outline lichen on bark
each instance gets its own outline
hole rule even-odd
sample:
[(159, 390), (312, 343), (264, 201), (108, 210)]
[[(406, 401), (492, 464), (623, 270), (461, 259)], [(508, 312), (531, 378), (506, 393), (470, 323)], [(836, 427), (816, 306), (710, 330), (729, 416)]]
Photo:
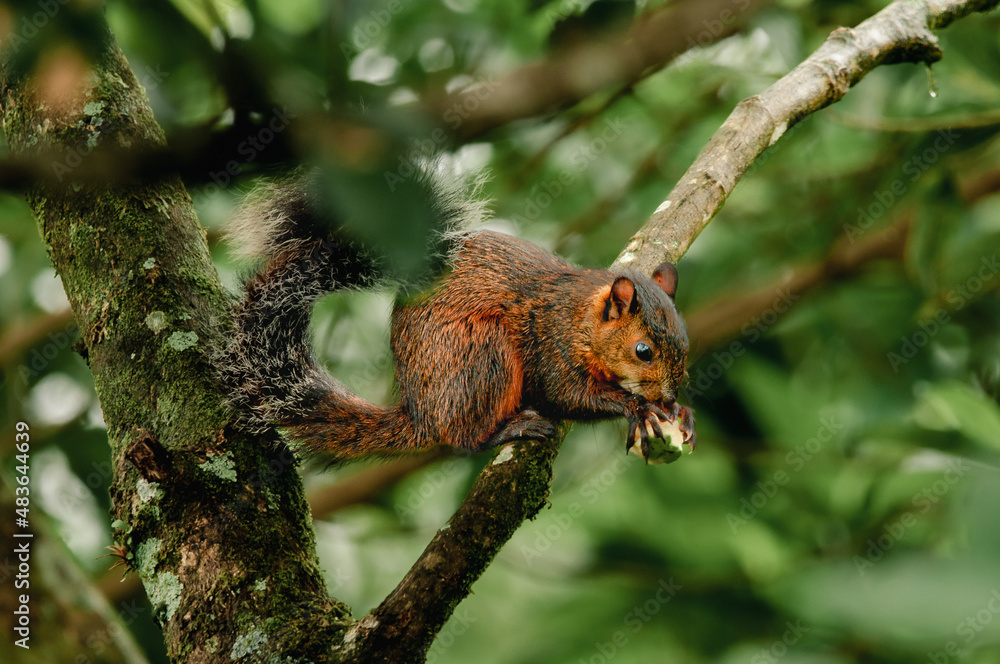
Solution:
[[(74, 174), (86, 174), (87, 155), (106, 148), (143, 150), (164, 145), (164, 136), (124, 58), (106, 29), (93, 58), (67, 44), (60, 50), (61, 66), (84, 72), (77, 87), (53, 88), (45, 62), (17, 70), (9, 49), (0, 61), (0, 96), (5, 134), (12, 154), (51, 160), (51, 177), (26, 191), (54, 267), (60, 276), (81, 330), (82, 352), (92, 372), (106, 423), (114, 473), (111, 488), (116, 539), (143, 582), (165, 633), (168, 652), (174, 661), (202, 662), (227, 661), (250, 641), (237, 637), (256, 629), (255, 657), (308, 657), (322, 661), (351, 618), (346, 608), (328, 597), (315, 554), (313, 529), (294, 457), (274, 439), (264, 441), (233, 430), (220, 388), (212, 381), (207, 358), (227, 320), (226, 301), (186, 189), (177, 177), (97, 186), (74, 180)], [(264, 578), (268, 592), (257, 590)]]

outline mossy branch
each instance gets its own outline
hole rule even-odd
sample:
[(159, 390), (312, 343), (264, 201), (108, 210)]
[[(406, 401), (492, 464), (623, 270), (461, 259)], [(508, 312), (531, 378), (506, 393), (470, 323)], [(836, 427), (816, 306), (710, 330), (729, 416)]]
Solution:
[(455, 608), (471, 591), (472, 584), (481, 576), (498, 552), (525, 520), (533, 518), (546, 502), (552, 474), (552, 465), (559, 447), (558, 441), (520, 441), (503, 446), (481, 473), (469, 494), (447, 524), (441, 528), (412, 568), (379, 607), (356, 624), (346, 636), (346, 662), (397, 662), (404, 664), (423, 662), (428, 648)]

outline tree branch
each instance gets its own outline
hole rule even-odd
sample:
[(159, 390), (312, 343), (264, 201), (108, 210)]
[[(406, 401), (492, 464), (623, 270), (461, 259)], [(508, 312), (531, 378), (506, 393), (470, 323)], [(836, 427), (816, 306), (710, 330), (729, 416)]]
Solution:
[(546, 502), (552, 473), (552, 465), (559, 446), (557, 441), (520, 441), (503, 446), (481, 474), (467, 497), (448, 523), (437, 534), (411, 569), (392, 593), (371, 613), (360, 620), (345, 637), (346, 662), (423, 662), (426, 651), (459, 602), (469, 594), (471, 587), (524, 520), (533, 518)]
[(760, 94), (746, 99), (737, 106), (664, 201), (616, 259), (615, 265), (634, 267), (648, 274), (664, 260), (676, 262), (723, 205), (737, 183), (758, 156), (781, 137), (787, 129), (808, 115), (839, 100), (871, 70), (882, 64), (908, 62), (932, 64), (942, 57), (936, 38), (929, 30), (944, 27), (954, 20), (971, 13), (988, 11), (998, 5), (998, 0), (948, 0), (928, 1), (898, 0), (853, 29), (839, 28), (833, 31), (821, 47), (807, 59)]
[(910, 215), (906, 215), (894, 224), (855, 243), (843, 239), (837, 243), (826, 257), (819, 262), (798, 267), (786, 277), (752, 292), (736, 297), (723, 297), (686, 317), (687, 328), (692, 341), (692, 355), (698, 355), (738, 335), (742, 328), (774, 304), (776, 297), (782, 294), (790, 300), (835, 280), (856, 274), (872, 261), (883, 259), (899, 260), (903, 257), (910, 224)]
[(766, 0), (688, 0), (655, 11), (641, 18), (624, 33), (582, 44), (555, 55), (551, 59), (526, 66), (501, 77), (488, 95), (479, 89), (465, 90), (430, 102), (432, 111), (447, 120), (451, 117), (462, 120), (456, 130), (464, 140), (513, 121), (552, 112), (614, 86), (629, 85), (665, 65), (682, 53), (695, 46), (716, 41), (735, 32), (742, 22), (743, 15), (766, 4)]
[[(33, 345), (39, 342), (45, 337), (68, 327), (73, 328), (74, 317), (71, 308), (66, 308), (61, 311), (38, 317), (23, 325), (7, 330), (0, 339), (0, 364), (4, 364), (14, 358), (18, 357)], [(69, 332), (76, 332), (72, 328)]]

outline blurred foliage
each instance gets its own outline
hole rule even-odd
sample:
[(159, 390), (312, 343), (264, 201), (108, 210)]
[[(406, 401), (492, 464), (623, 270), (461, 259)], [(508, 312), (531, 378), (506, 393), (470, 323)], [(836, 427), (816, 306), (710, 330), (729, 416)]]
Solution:
[[(688, 314), (761, 288), (774, 288), (774, 304), (722, 345), (695, 344), (686, 399), (698, 412), (699, 450), (668, 467), (648, 467), (622, 453), (623, 422), (574, 427), (559, 458), (549, 508), (519, 531), (439, 636), (429, 662), (608, 662), (994, 662), (1000, 655), (1000, 522), (991, 514), (1000, 500), (997, 465), (1000, 448), (1000, 262), (1000, 41), (997, 16), (971, 16), (940, 33), (945, 58), (932, 69), (906, 65), (878, 68), (836, 105), (804, 120), (764, 154), (680, 264), (679, 308)], [(582, 11), (575, 0), (328, 3), (317, 0), (111, 2), (106, 14), (172, 145), (182, 145), (196, 129), (220, 130), (244, 119), (262, 128), (275, 117), (332, 117), (345, 131), (280, 137), (331, 181), (331, 202), (344, 216), (373, 226), (398, 256), (416, 255), (428, 219), (415, 192), (387, 195), (387, 177), (433, 149), (451, 150), (460, 170), (488, 170), (495, 227), (529, 238), (583, 264), (608, 264), (669, 191), (735, 104), (767, 86), (817, 48), (831, 29), (865, 20), (884, 3), (786, 0), (755, 14), (737, 36), (691, 51), (621, 95), (608, 91), (548, 117), (517, 121), (461, 146), (436, 127), (460, 128), (463, 110), (437, 118), (417, 111), (416, 100), (475, 81), (484, 83), (658, 4), (629, 2)], [(12, 454), (12, 422), (26, 418), (34, 428), (33, 491), (82, 567), (97, 579), (106, 574), (107, 560), (94, 561), (110, 541), (107, 519), (109, 468), (100, 412), (85, 365), (71, 350), (72, 325), (63, 321), (3, 361), (2, 454)], [(342, 509), (316, 525), (331, 592), (363, 614), (384, 597), (459, 503), (485, 458), (459, 458), (433, 464), (363, 505)], [(386, 401), (393, 391), (386, 330), (391, 294), (340, 295), (323, 302), (314, 321), (318, 347), (337, 376), (372, 400)], [(29, 212), (18, 195), (0, 196), (0, 339), (66, 308)], [(241, 270), (216, 234), (254, 180), (292, 165), (269, 155), (264, 146), (220, 155), (188, 180), (225, 283), (232, 286)], [(911, 227), (903, 260), (878, 260), (794, 298), (782, 299), (781, 279), (823, 259), (836, 241), (858, 243), (905, 219)], [(131, 625), (152, 661), (163, 661), (149, 613)], [(314, 490), (360, 471), (353, 467), (306, 476)]]

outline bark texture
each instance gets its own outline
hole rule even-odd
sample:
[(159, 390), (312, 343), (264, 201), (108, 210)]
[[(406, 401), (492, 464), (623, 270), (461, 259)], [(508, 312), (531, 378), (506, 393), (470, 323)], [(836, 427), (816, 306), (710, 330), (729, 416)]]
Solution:
[[(269, 655), (322, 659), (347, 625), (348, 609), (330, 601), (315, 557), (312, 526), (294, 460), (287, 449), (230, 431), (220, 391), (210, 380), (206, 354), (226, 321), (225, 299), (188, 195), (177, 177), (103, 187), (74, 182), (74, 173), (86, 171), (88, 154), (103, 147), (145, 149), (162, 145), (165, 140), (127, 63), (105, 28), (93, 60), (68, 46), (56, 58), (29, 68), (6, 52), (0, 72), (0, 101), (8, 144), (15, 155), (56, 149), (64, 157), (51, 163), (58, 184), (37, 185), (26, 192), (44, 241), (70, 301), (107, 424), (113, 471), (112, 497), (115, 538), (128, 562), (141, 578), (164, 634), (172, 661), (222, 662), (248, 654), (265, 661)], [(80, 72), (78, 80), (67, 86), (57, 73)]]
[(424, 661), (427, 650), (456, 607), (471, 591), (472, 584), (481, 576), (498, 552), (525, 520), (533, 518), (545, 503), (552, 475), (552, 464), (558, 450), (558, 442), (525, 441), (504, 445), (483, 471), (466, 499), (446, 525), (440, 530), (405, 577), (380, 606), (364, 618), (349, 632), (345, 641), (346, 661), (411, 663)]

